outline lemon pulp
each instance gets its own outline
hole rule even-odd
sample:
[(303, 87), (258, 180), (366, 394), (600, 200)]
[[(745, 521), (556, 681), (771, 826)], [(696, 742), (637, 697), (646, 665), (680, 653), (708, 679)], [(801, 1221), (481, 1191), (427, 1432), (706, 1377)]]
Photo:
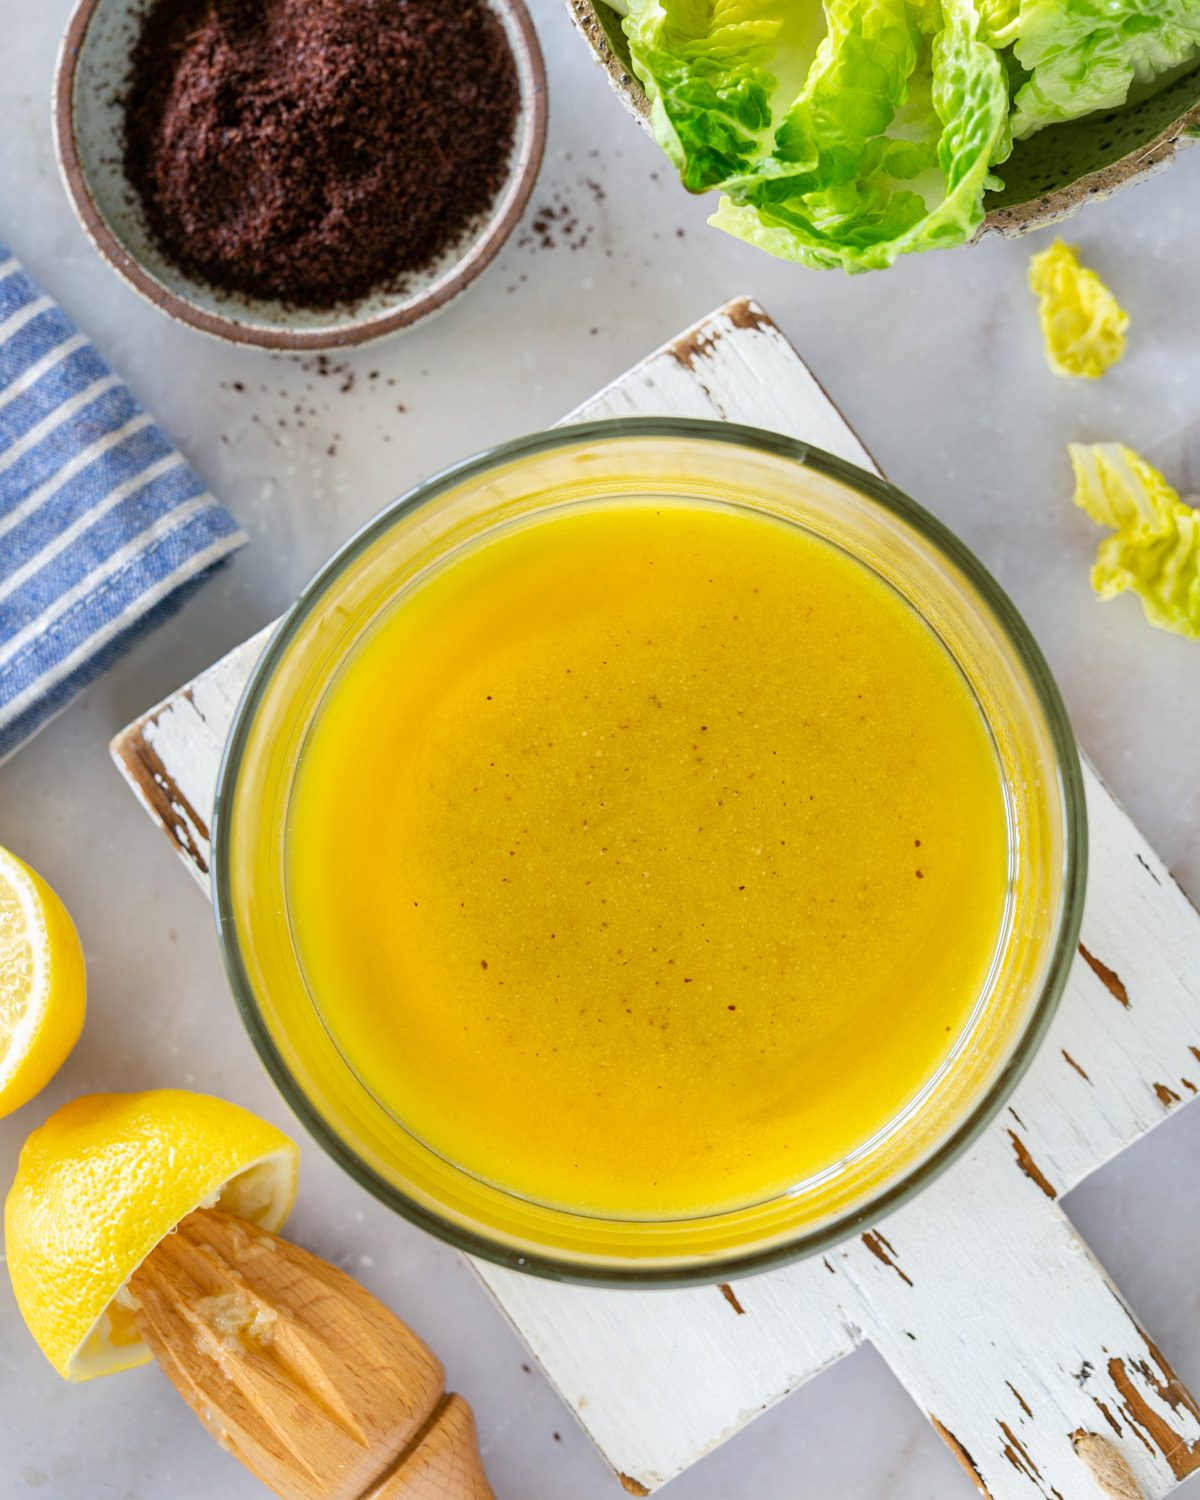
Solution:
[(30, 917), (30, 902), (23, 898), (23, 890), (10, 878), (0, 878), (0, 1069), (4, 1068), (15, 1043), (19, 1046), (18, 1031), (27, 1022), (29, 1000), (38, 982), (37, 950)]
[(335, 677), (309, 731), (290, 799), (285, 851), (289, 913), (306, 982), (333, 1039), (362, 1081), (404, 1127), (465, 1170), (527, 1198), (600, 1216), (675, 1217), (755, 1202), (821, 1175), (903, 1114), (943, 1065), (966, 1027), (1000, 938), (1006, 893), (1008, 834), (998, 762), (978, 706), (943, 645), (900, 597), (864, 566), (803, 530), (730, 505), (610, 501), (541, 515), (462, 550), (390, 608)]
[(31, 1100), (52, 1078), (72, 1050), (82, 1030), (86, 1008), (86, 977), (82, 948), (74, 924), (58, 896), (41, 877), (8, 851), (0, 848), (0, 1118)]

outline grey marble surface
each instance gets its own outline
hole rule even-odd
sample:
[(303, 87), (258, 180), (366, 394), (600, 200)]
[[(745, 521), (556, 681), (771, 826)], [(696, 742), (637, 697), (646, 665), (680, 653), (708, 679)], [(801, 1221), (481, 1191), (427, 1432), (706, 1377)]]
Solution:
[[(1094, 603), (1086, 580), (1096, 532), (1071, 505), (1066, 440), (1124, 439), (1163, 463), (1186, 489), (1200, 490), (1200, 147), (1159, 178), (1084, 212), (1070, 230), (1133, 313), (1130, 355), (1099, 384), (1058, 382), (1045, 369), (1025, 277), (1028, 254), (1049, 236), (912, 259), (887, 274), (850, 279), (777, 265), (704, 227), (705, 205), (688, 199), (610, 94), (554, 0), (534, 0), (552, 82), (552, 134), (534, 209), (556, 209), (552, 246), (527, 230), (467, 297), (401, 340), (357, 353), (324, 378), (308, 363), (228, 348), (174, 325), (139, 300), (99, 262), (70, 213), (54, 168), (48, 96), (67, 0), (0, 0), (0, 232), (137, 389), (253, 537), (240, 559), (0, 772), (0, 839), (48, 875), (75, 913), (90, 963), (90, 1015), (84, 1038), (50, 1089), (0, 1126), (0, 1184), (11, 1179), (21, 1139), (56, 1106), (83, 1091), (181, 1085), (225, 1094), (298, 1132), (260, 1067), (228, 1001), (206, 904), (109, 764), (105, 745), (115, 729), (279, 612), (333, 547), (398, 491), (472, 450), (548, 423), (677, 330), (737, 292), (757, 295), (796, 344), (892, 478), (958, 530), (999, 577), (1033, 625), (1060, 679), (1083, 745), (1186, 887), (1200, 894), (1200, 647), (1148, 629), (1133, 602)], [(459, 1257), (388, 1214), (304, 1139), (294, 1236), (358, 1275), (435, 1345), (478, 1411), (488, 1465), (501, 1500), (619, 1496), (614, 1480)], [(0, 1278), (0, 1495), (132, 1500), (238, 1499), (264, 1493), (211, 1443), (154, 1368), (74, 1388), (60, 1382), (33, 1345)], [(815, 1381), (671, 1486), (672, 1500), (967, 1500), (969, 1484), (877, 1355), (864, 1349)], [(1200, 1390), (1200, 1192), (1200, 1108), (1186, 1109), (1071, 1195), (1067, 1208), (1182, 1375)]]

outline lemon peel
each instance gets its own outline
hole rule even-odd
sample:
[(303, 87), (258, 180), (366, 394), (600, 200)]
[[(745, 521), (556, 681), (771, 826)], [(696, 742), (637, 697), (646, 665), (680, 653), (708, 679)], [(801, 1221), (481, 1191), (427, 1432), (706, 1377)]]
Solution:
[(1127, 446), (1111, 443), (1090, 445), (1068, 444), (1075, 477), (1074, 502), (1099, 524), (1114, 532), (1100, 543), (1091, 576), (1092, 588), (1104, 600), (1130, 590), (1139, 596), (1147, 620), (1153, 625), (1192, 638), (1200, 638), (1200, 510), (1187, 504), (1158, 471)]
[(1123, 357), (1130, 317), (1097, 274), (1080, 263), (1078, 249), (1058, 239), (1049, 247), (1031, 258), (1028, 273), (1029, 289), (1039, 297), (1039, 315), (1047, 360), (1054, 372), (1070, 377), (1097, 379)]
[(27, 1139), (5, 1207), (7, 1264), (18, 1306), (33, 1336), (54, 1368), (67, 1379), (83, 1380), (145, 1363), (152, 1357), (137, 1328), (134, 1304), (125, 1289), (131, 1275), (162, 1239), (191, 1211), (211, 1202), (272, 1232), (281, 1228), (295, 1196), (297, 1148), (281, 1131), (240, 1107), (210, 1096), (175, 1089), (137, 1093), (85, 1095), (60, 1109)]

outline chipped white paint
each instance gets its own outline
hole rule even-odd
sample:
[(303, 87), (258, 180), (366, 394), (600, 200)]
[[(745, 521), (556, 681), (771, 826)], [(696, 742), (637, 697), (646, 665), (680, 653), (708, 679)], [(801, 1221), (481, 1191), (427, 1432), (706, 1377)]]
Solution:
[[(1178, 1476), (1200, 1466), (1200, 1416), (1057, 1205), (1056, 1198), (1200, 1090), (1200, 919), (1091, 770), (1085, 767), (1092, 855), (1082, 941), (1094, 963), (1078, 958), (1051, 1033), (1011, 1104), (967, 1157), (883, 1225), (826, 1257), (726, 1287), (672, 1292), (609, 1292), (552, 1285), (479, 1263), (477, 1270), (599, 1447), (635, 1493), (666, 1481), (865, 1338), (874, 1343), (983, 1488), (998, 1500), (1093, 1500), (1099, 1494), (1080, 1434), (1101, 1433), (1150, 1498), (1167, 1494)], [(751, 303), (733, 303), (639, 365), (574, 414), (573, 418), (642, 414), (714, 416), (785, 431), (869, 468), (872, 460), (786, 341)], [(209, 812), (223, 740), (241, 687), (267, 636), (264, 631), (124, 732), (113, 745), (119, 765), (197, 877), (207, 886)]]
[(217, 775), (227, 733), (243, 687), (274, 627), (268, 627), (237, 647), (186, 686), (117, 736), (111, 746), (115, 761), (139, 800), (172, 840), (191, 873), (207, 892), (209, 888), (210, 825)]

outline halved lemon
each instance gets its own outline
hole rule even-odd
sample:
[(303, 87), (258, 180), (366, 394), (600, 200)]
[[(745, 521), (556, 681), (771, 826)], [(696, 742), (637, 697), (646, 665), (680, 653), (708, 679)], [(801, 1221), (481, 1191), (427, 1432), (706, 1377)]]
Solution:
[(131, 1275), (160, 1241), (193, 1209), (216, 1205), (274, 1232), (283, 1224), (296, 1194), (297, 1148), (281, 1131), (240, 1107), (213, 1097), (175, 1089), (136, 1093), (89, 1095), (65, 1105), (27, 1139), (4, 1209), (7, 1262), (17, 1303), (30, 1331), (55, 1369), (67, 1379), (83, 1380), (148, 1362), (152, 1358), (120, 1293)]
[(77, 1041), (84, 1022), (86, 987), (83, 952), (77, 932), (62, 902), (45, 881), (14, 855), (0, 847), (0, 1118), (25, 1104), (53, 1077)]

